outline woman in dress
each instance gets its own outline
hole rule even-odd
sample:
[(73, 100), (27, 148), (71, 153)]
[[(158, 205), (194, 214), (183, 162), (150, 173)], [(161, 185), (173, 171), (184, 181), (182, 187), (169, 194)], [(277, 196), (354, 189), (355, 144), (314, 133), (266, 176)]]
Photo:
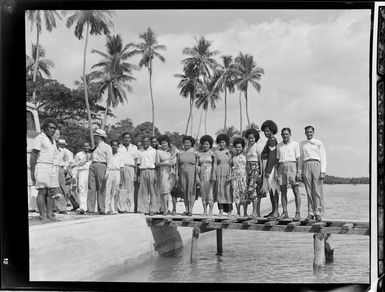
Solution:
[(177, 156), (180, 151), (178, 150), (174, 141), (170, 141), (170, 149), (171, 159), (173, 166), (171, 167), (170, 176), (171, 185), (171, 189), (172, 209), (172, 215), (176, 215), (176, 211), (177, 199), (182, 197), (182, 192), (180, 192), (180, 187), (179, 189), (176, 182), (177, 180)]
[(214, 153), (216, 161), (215, 170), (215, 174), (214, 178), (215, 182), (214, 187), (214, 199), (218, 204), (219, 216), (222, 216), (224, 211), (231, 215), (232, 209), (232, 204), (233, 200), (231, 190), (231, 169), (230, 167), (231, 153), (227, 146), (229, 145), (229, 137), (225, 134), (219, 134), (216, 139), (216, 143), (217, 143), (219, 147)]
[(277, 146), (278, 142), (274, 136), (279, 131), (275, 122), (271, 120), (267, 120), (262, 124), (261, 129), (264, 133), (267, 140), (264, 148), (262, 152), (261, 157), (263, 168), (264, 175), (262, 188), (264, 193), (268, 194), (269, 192), (272, 206), (272, 210), (269, 214), (264, 217), (271, 219), (273, 219), (279, 216), (278, 212), (279, 196), (279, 185), (276, 179), (276, 169), (278, 164), (277, 153)]
[(248, 146), (246, 152), (246, 157), (247, 187), (247, 201), (252, 202), (253, 206), (253, 210), (252, 217), (260, 217), (260, 202), (262, 198), (266, 196), (261, 190), (262, 186), (262, 178), (261, 165), (260, 154), (257, 147), (257, 142), (260, 137), (258, 131), (252, 128), (246, 131), (246, 137), (248, 141)]
[(213, 142), (213, 138), (208, 135), (203, 135), (200, 140), (200, 144), (203, 151), (199, 153), (198, 166), (198, 177), (197, 181), (200, 186), (200, 190), (203, 207), (204, 212), (203, 213), (204, 216), (207, 216), (207, 206), (209, 206), (209, 216), (213, 216), (213, 202), (214, 204), (213, 195), (213, 189), (214, 171), (215, 159), (214, 154), (211, 149)]
[(241, 138), (237, 138), (233, 140), (233, 145), (235, 152), (230, 162), (231, 168), (231, 172), (233, 196), (237, 211), (237, 215), (240, 216), (240, 206), (243, 205), (243, 211), (245, 218), (247, 215), (246, 189), (246, 181), (247, 183), (246, 174), (246, 157), (243, 153), (245, 146), (245, 140)]
[(182, 214), (185, 215), (192, 216), (192, 213), (195, 200), (196, 192), (196, 185), (197, 159), (198, 157), (194, 151), (193, 146), (195, 142), (194, 138), (190, 136), (183, 136), (184, 151), (178, 154), (177, 159), (178, 166), (177, 169), (177, 178), (184, 195), (184, 202), (186, 211)]
[(172, 159), (170, 148), (170, 141), (169, 137), (165, 135), (160, 135), (157, 139), (161, 145), (157, 151), (156, 156), (156, 165), (158, 168), (158, 179), (160, 199), (161, 210), (163, 211), (163, 215), (166, 215), (170, 213), (169, 208), (169, 199), (171, 190), (175, 183), (174, 181), (175, 177), (171, 175), (171, 170), (175, 163)]

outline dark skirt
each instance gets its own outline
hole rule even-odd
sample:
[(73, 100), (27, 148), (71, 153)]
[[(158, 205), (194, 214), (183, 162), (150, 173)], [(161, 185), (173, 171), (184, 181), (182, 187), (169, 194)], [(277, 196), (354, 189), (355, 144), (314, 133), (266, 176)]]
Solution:
[(228, 213), (232, 211), (233, 207), (233, 204), (224, 204), (218, 203), (218, 209)]

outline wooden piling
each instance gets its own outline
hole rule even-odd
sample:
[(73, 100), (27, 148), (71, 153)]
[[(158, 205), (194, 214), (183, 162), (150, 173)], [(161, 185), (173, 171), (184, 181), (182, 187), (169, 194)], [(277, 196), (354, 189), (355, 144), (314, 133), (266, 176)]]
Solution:
[(324, 239), (325, 235), (322, 233), (317, 233), (313, 235), (314, 241), (314, 256), (313, 267), (313, 271), (315, 271), (319, 270), (322, 265), (324, 264), (325, 260), (325, 256)]
[(198, 241), (200, 232), (200, 228), (196, 227), (194, 228), (193, 229), (192, 236), (191, 249), (190, 258), (190, 262), (194, 262), (196, 261), (198, 245)]
[(222, 234), (223, 230), (221, 229), (216, 229), (216, 233), (217, 247), (217, 255), (222, 255), (223, 253), (223, 232)]
[(334, 248), (332, 243), (332, 239), (331, 234), (326, 234), (324, 241), (325, 253), (325, 263), (331, 263), (333, 262)]

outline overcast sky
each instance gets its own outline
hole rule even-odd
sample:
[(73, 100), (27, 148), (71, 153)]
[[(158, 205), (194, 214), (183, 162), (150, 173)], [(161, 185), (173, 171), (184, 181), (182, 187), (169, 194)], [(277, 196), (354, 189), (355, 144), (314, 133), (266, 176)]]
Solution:
[[(167, 62), (154, 61), (153, 88), (155, 103), (155, 123), (162, 133), (166, 130), (184, 132), (189, 108), (188, 100), (181, 97), (177, 88), (178, 81), (173, 74), (182, 73), (182, 48), (194, 46), (196, 38), (203, 36), (212, 42), (212, 48), (220, 51), (220, 55), (229, 54), (235, 56), (240, 52), (252, 54), (258, 65), (266, 70), (261, 82), (262, 89), (260, 93), (249, 87), (249, 107), (250, 119), (259, 125), (266, 119), (274, 119), (280, 128), (289, 126), (292, 130), (292, 139), (299, 142), (305, 139), (303, 127), (310, 124), (316, 128), (315, 136), (324, 142), (328, 157), (327, 174), (341, 176), (369, 176), (369, 58), (370, 10), (232, 10), (201, 10), (125, 11), (115, 11), (113, 18), (114, 26), (112, 33), (121, 35), (125, 43), (139, 41), (138, 34), (145, 31), (149, 25), (158, 35), (158, 42), (167, 46), (167, 51), (162, 52)], [(80, 79), (82, 71), (84, 40), (78, 40), (73, 33), (73, 28), (67, 29), (63, 21), (58, 23), (58, 28), (51, 33), (44, 30), (39, 40), (46, 50), (47, 57), (54, 61), (55, 67), (51, 69), (52, 77), (69, 87), (74, 87), (74, 81)], [(135, 125), (152, 119), (147, 72), (144, 68), (135, 74), (137, 81), (132, 84), (134, 92), (128, 95), (128, 102), (112, 110), (119, 119), (131, 118)], [(224, 106), (223, 98), (215, 111), (207, 114), (207, 129), (209, 134), (214, 135), (215, 131), (223, 127)], [(87, 57), (87, 72), (99, 59), (98, 55), (90, 53), (92, 49), (105, 50), (105, 37), (90, 36)], [(239, 128), (239, 115), (238, 92), (228, 96), (228, 126)], [(26, 52), (30, 55), (32, 41), (36, 42), (36, 32), (30, 30), (30, 24), (26, 22)], [(199, 111), (194, 110), (194, 133), (198, 129)], [(129, 62), (138, 64), (138, 57), (134, 57)], [(243, 126), (246, 126), (246, 117), (243, 111)], [(281, 140), (280, 133), (276, 137)]]

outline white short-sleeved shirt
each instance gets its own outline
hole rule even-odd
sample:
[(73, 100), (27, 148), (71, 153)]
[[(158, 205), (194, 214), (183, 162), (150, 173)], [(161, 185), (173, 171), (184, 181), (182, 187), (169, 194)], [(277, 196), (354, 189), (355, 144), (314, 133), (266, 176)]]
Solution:
[(156, 150), (150, 146), (149, 147), (147, 150), (143, 149), (139, 151), (139, 164), (140, 164), (139, 168), (142, 169), (146, 169), (151, 168), (151, 169), (155, 168), (156, 156)]
[(116, 170), (120, 170), (120, 168), (124, 167), (124, 161), (118, 151), (117, 153), (113, 154), (107, 165), (107, 171)]
[(92, 160), (93, 162), (108, 163), (112, 156), (112, 150), (111, 146), (106, 143), (102, 141), (101, 141), (93, 152), (92, 155)]
[(88, 170), (91, 163), (91, 155), (90, 153), (86, 153), (83, 151), (79, 152), (75, 155), (75, 163), (78, 171), (87, 170)]
[(40, 151), (38, 156), (37, 163), (48, 163), (53, 164), (55, 159), (58, 154), (58, 148), (57, 148), (55, 140), (50, 141), (48, 137), (45, 133), (41, 133), (34, 139), (32, 149), (34, 149)]
[(130, 143), (128, 147), (121, 145), (119, 146), (118, 151), (120, 154), (124, 162), (124, 165), (127, 166), (135, 166), (137, 163), (139, 156), (139, 151), (136, 146)]
[(69, 149), (65, 148), (61, 148), (59, 152), (58, 162), (59, 166), (64, 166), (68, 167), (72, 162), (73, 164), (74, 159), (73, 158), (73, 154)]
[(296, 158), (300, 158), (300, 148), (298, 143), (294, 141), (290, 141), (289, 143), (285, 144), (282, 142), (278, 143), (277, 148), (277, 157), (279, 160), (279, 162), (296, 162)]
[(260, 160), (258, 158), (261, 154), (262, 150), (261, 150), (259, 145), (257, 144), (259, 143), (254, 143), (253, 145), (246, 150), (246, 157), (247, 161), (256, 161)]

